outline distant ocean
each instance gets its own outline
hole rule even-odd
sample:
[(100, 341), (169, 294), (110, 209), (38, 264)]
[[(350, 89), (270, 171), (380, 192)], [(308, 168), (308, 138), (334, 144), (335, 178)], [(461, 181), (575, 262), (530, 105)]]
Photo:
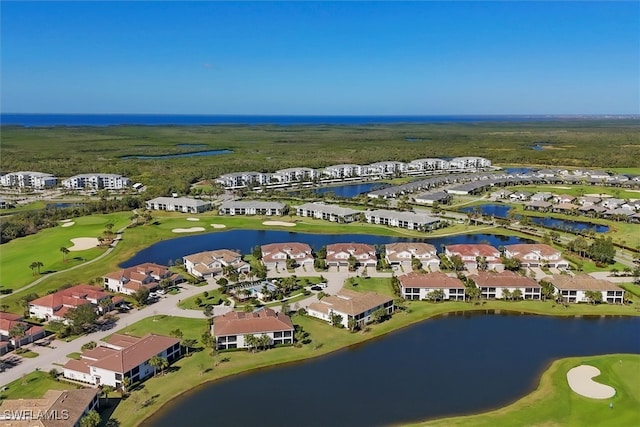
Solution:
[(219, 125), (223, 124), (246, 125), (303, 125), (307, 124), (350, 125), (407, 123), (462, 123), (485, 122), (518, 122), (599, 119), (635, 119), (639, 116), (582, 116), (490, 115), (453, 115), (431, 116), (334, 116), (256, 115), (172, 115), (150, 114), (20, 114), (2, 113), (0, 117), (0, 124), (30, 127), (71, 126), (153, 125)]

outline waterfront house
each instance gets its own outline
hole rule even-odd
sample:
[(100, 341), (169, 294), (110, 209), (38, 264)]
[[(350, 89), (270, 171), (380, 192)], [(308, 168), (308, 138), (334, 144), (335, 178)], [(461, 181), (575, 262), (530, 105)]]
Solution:
[(505, 189), (502, 189), (491, 193), (491, 197), (495, 199), (505, 199), (509, 198), (512, 194), (515, 194), (513, 192)]
[(476, 285), (481, 291), (482, 297), (488, 299), (501, 299), (505, 298), (505, 291), (512, 293), (517, 290), (519, 291), (522, 299), (528, 299), (537, 300), (541, 299), (541, 286), (534, 280), (511, 271), (494, 272), (480, 271), (475, 274), (468, 276)]
[(555, 289), (557, 294), (566, 302), (576, 303), (583, 302), (590, 302), (586, 295), (586, 291), (600, 292), (602, 296), (602, 301), (608, 303), (624, 303), (624, 290), (611, 282), (602, 279), (598, 279), (586, 274), (578, 274), (574, 276), (566, 275), (555, 275), (543, 279), (552, 284)]
[(264, 245), (261, 246), (262, 263), (269, 269), (273, 270), (278, 268), (282, 269), (286, 268), (286, 263), (287, 259), (293, 259), (297, 265), (306, 267), (307, 268), (313, 268), (314, 260), (311, 247), (307, 243), (291, 242), (287, 242), (285, 243), (276, 243)]
[(309, 315), (331, 323), (333, 318), (340, 319), (340, 323), (343, 327), (348, 328), (350, 319), (354, 319), (359, 328), (372, 321), (372, 314), (379, 309), (383, 309), (387, 314), (391, 314), (394, 309), (393, 298), (389, 296), (384, 295), (374, 292), (368, 292), (362, 293), (345, 289), (341, 289), (337, 294), (330, 296), (326, 296), (318, 302), (311, 303), (308, 308)]
[(349, 258), (354, 257), (356, 261), (356, 266), (372, 267), (375, 268), (377, 264), (377, 259), (375, 247), (367, 244), (353, 243), (339, 243), (335, 244), (331, 244), (326, 246), (326, 266), (341, 266), (345, 267), (349, 265)]
[(601, 206), (611, 210), (616, 209), (625, 204), (625, 200), (617, 198), (606, 198), (601, 202)]
[(211, 202), (201, 200), (187, 197), (159, 197), (152, 199), (145, 202), (146, 208), (150, 210), (154, 210), (189, 213), (200, 213), (211, 209)]
[(321, 203), (306, 203), (295, 208), (298, 216), (309, 217), (325, 220), (333, 222), (346, 223), (352, 222), (357, 220), (362, 211), (360, 211), (335, 205), (329, 205)]
[(356, 164), (340, 164), (326, 167), (321, 171), (322, 175), (331, 178), (336, 178), (338, 179), (343, 178), (356, 177), (361, 175), (361, 166)]
[(408, 165), (405, 163), (397, 161), (381, 161), (383, 162), (378, 162), (367, 165), (368, 175), (379, 175), (384, 176), (400, 174), (405, 173), (408, 169)]
[(0, 176), (0, 185), (4, 187), (30, 188), (37, 189), (41, 189), (56, 186), (58, 178), (48, 173), (29, 171), (21, 171), (19, 172), (12, 172)]
[(148, 362), (155, 356), (163, 357), (170, 363), (180, 357), (181, 353), (180, 339), (161, 335), (149, 334), (141, 338), (133, 336), (115, 333), (94, 348), (83, 352), (79, 360), (71, 359), (64, 365), (63, 370), (64, 377), (71, 380), (96, 385), (108, 385), (120, 390), (124, 378), (129, 378), (132, 384), (143, 380), (153, 375), (156, 369)]
[(86, 285), (76, 285), (44, 296), (33, 300), (29, 302), (29, 312), (32, 317), (48, 321), (53, 320), (67, 322), (65, 315), (70, 309), (85, 305), (91, 305), (97, 310), (103, 300), (109, 301), (113, 306), (114, 302), (110, 294), (109, 294), (99, 287)]
[(478, 269), (480, 263), (483, 258), (487, 265), (487, 269), (500, 271), (505, 268), (501, 262), (501, 255), (499, 251), (491, 245), (485, 244), (461, 244), (457, 245), (447, 245), (445, 248), (445, 253), (447, 257), (458, 256), (462, 261), (467, 269), (472, 270)]
[(131, 295), (135, 294), (138, 290), (144, 287), (150, 291), (156, 290), (159, 286), (161, 281), (165, 280), (168, 286), (174, 286), (184, 281), (183, 277), (176, 273), (171, 272), (167, 267), (153, 263), (144, 263), (138, 265), (118, 270), (103, 276), (104, 283), (104, 287), (111, 291)]
[(553, 198), (553, 194), (549, 192), (540, 192), (533, 194), (530, 198), (531, 203), (532, 202), (545, 202), (550, 200)]
[(424, 193), (414, 197), (414, 201), (417, 203), (429, 205), (433, 205), (436, 203), (442, 204), (446, 204), (450, 202), (453, 196), (444, 191), (437, 191), (439, 192)]
[(4, 427), (81, 427), (81, 420), (88, 412), (99, 408), (99, 396), (100, 390), (96, 388), (82, 388), (67, 390), (47, 390), (40, 398), (27, 398), (3, 399), (0, 403), (0, 424)]
[(545, 201), (531, 201), (525, 205), (525, 209), (530, 210), (542, 212), (548, 212), (551, 208), (553, 206), (552, 203)]
[(409, 162), (408, 167), (409, 171), (427, 172), (434, 171), (444, 171), (449, 169), (449, 161), (437, 158), (424, 158), (422, 159), (416, 159)]
[(77, 190), (87, 189), (88, 190), (97, 190), (101, 189), (110, 190), (121, 190), (127, 188), (130, 184), (129, 178), (116, 174), (110, 174), (91, 173), (87, 174), (81, 174), (70, 177), (62, 181), (62, 186), (68, 189)]
[(368, 210), (364, 212), (365, 219), (369, 223), (397, 227), (413, 230), (427, 231), (437, 228), (440, 224), (441, 220), (426, 214), (410, 212), (405, 212), (386, 210)]
[(529, 200), (532, 195), (532, 193), (525, 191), (518, 191), (509, 195), (509, 199), (512, 201), (525, 201)]
[(247, 348), (248, 345), (245, 341), (245, 335), (252, 335), (258, 337), (265, 335), (270, 338), (269, 345), (293, 344), (294, 338), (294, 327), (289, 317), (282, 313), (276, 313), (274, 310), (264, 307), (256, 311), (249, 313), (233, 311), (224, 315), (215, 317), (213, 322), (211, 333), (215, 337), (216, 348), (222, 350), (240, 348)]
[(410, 300), (419, 300), (430, 299), (430, 293), (436, 290), (443, 291), (443, 300), (465, 300), (465, 287), (461, 280), (456, 277), (451, 277), (441, 272), (435, 272), (424, 274), (411, 272), (397, 277), (400, 283), (400, 291), (403, 298)]
[(230, 201), (222, 204), (219, 208), (219, 215), (257, 215), (276, 216), (280, 216), (284, 214), (285, 204), (280, 202), (256, 201)]
[(571, 213), (575, 211), (579, 208), (579, 206), (571, 203), (557, 203), (552, 206), (551, 211), (557, 213)]
[(438, 268), (440, 261), (437, 255), (436, 248), (431, 244), (416, 242), (398, 242), (385, 244), (385, 259), (389, 265), (400, 265), (406, 270), (411, 271), (413, 259), (419, 260), (423, 269), (428, 270)]
[(510, 258), (515, 258), (519, 260), (522, 267), (534, 267), (547, 266), (551, 268), (568, 269), (569, 265), (568, 261), (564, 260), (560, 251), (548, 245), (536, 243), (537, 244), (517, 244), (505, 246), (505, 257)]
[(479, 169), (487, 168), (491, 167), (491, 161), (485, 158), (479, 157), (468, 156), (466, 157), (458, 157), (454, 158), (449, 161), (449, 169)]
[(217, 275), (223, 274), (225, 267), (231, 267), (239, 273), (247, 274), (250, 270), (250, 265), (244, 261), (240, 253), (225, 249), (219, 249), (221, 250), (206, 251), (188, 255), (183, 257), (184, 266), (187, 272), (197, 277), (205, 278), (211, 278)]
[(272, 181), (282, 183), (307, 182), (312, 180), (319, 176), (318, 172), (314, 169), (306, 167), (296, 167), (294, 168), (290, 168), (278, 170), (272, 175)]

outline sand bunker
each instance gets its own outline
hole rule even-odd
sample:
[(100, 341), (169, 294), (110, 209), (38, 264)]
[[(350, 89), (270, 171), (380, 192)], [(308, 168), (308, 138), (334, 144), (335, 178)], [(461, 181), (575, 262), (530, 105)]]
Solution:
[(188, 221), (200, 221), (200, 219), (198, 218), (190, 217), (185, 219)]
[(226, 228), (226, 225), (222, 224), (210, 224), (211, 226), (212, 227), (216, 229), (221, 229)]
[(206, 229), (202, 227), (192, 227), (190, 228), (176, 228), (171, 231), (174, 233), (188, 233), (204, 231)]
[(63, 219), (65, 220), (60, 220), (60, 222), (65, 223), (72, 222), (72, 220), (70, 219)]
[(607, 399), (613, 397), (615, 394), (615, 390), (613, 387), (595, 382), (592, 378), (600, 375), (600, 371), (598, 368), (588, 365), (580, 365), (580, 366), (573, 368), (567, 372), (567, 380), (570, 387), (574, 392), (583, 396), (595, 399)]
[(280, 226), (291, 227), (295, 226), (296, 224), (291, 222), (277, 221), (264, 221), (263, 224), (264, 225)]
[(75, 238), (70, 240), (74, 245), (68, 248), (70, 252), (71, 251), (80, 251), (94, 248), (99, 245), (99, 239), (92, 237), (84, 237), (80, 238)]
[(74, 225), (76, 223), (72, 221), (70, 222), (65, 222), (60, 226), (63, 227), (69, 227)]
[(613, 197), (612, 196), (608, 194), (588, 193), (590, 194), (585, 194), (585, 196), (592, 197), (609, 198)]

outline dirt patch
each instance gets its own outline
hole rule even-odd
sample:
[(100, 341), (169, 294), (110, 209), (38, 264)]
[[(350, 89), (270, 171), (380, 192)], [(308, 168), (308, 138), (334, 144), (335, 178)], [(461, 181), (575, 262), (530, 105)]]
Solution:
[(616, 392), (613, 387), (595, 382), (592, 378), (600, 375), (600, 370), (594, 366), (586, 365), (580, 365), (580, 366), (573, 368), (567, 372), (567, 380), (570, 387), (575, 393), (589, 398), (598, 399), (607, 399), (613, 397)]
[(188, 233), (204, 231), (206, 229), (203, 227), (192, 227), (190, 228), (178, 228), (172, 229), (172, 232), (175, 233)]
[(68, 248), (70, 252), (71, 251), (80, 251), (94, 248), (99, 245), (99, 239), (92, 237), (83, 237), (79, 238), (75, 238), (70, 240), (74, 245)]
[(292, 227), (296, 225), (296, 224), (291, 222), (277, 221), (265, 221), (261, 224), (266, 225), (277, 226)]

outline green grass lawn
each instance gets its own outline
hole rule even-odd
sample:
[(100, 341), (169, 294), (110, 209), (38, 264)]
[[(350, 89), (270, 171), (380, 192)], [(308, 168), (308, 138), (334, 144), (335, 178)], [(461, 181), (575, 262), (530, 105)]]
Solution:
[[(38, 398), (43, 397), (46, 392), (51, 389), (60, 390), (66, 390), (80, 388), (73, 384), (57, 381), (51, 378), (48, 373), (40, 371), (33, 371), (22, 378), (9, 383), (4, 391), (0, 393), (2, 399)], [(23, 381), (27, 382), (23, 386)]]
[(359, 277), (357, 278), (349, 278), (345, 283), (344, 289), (348, 289), (363, 292), (371, 291), (390, 296), (394, 296), (393, 289), (391, 285), (391, 277), (369, 277), (365, 278)]
[(44, 265), (41, 269), (41, 273), (64, 270), (96, 257), (104, 252), (105, 248), (99, 248), (70, 252), (63, 262), (63, 255), (59, 248), (73, 246), (71, 239), (82, 237), (98, 237), (105, 229), (105, 224), (114, 223), (114, 230), (119, 229), (129, 223), (130, 212), (121, 212), (104, 215), (95, 215), (73, 218), (75, 224), (69, 227), (58, 226), (40, 231), (36, 234), (16, 239), (2, 245), (2, 257), (0, 257), (0, 283), (6, 288), (17, 290), (41, 276), (35, 273), (28, 267), (33, 261), (41, 261)]
[[(476, 415), (443, 419), (416, 424), (420, 426), (462, 426), (555, 426), (640, 426), (640, 388), (637, 384), (640, 380), (640, 355), (620, 354), (599, 356), (566, 358), (553, 362), (543, 375), (536, 390), (523, 398), (508, 406), (494, 411)], [(565, 374), (572, 368), (583, 364), (596, 366), (602, 374), (594, 379), (599, 382), (616, 388), (616, 394), (613, 398), (601, 400), (583, 397), (573, 392), (568, 385)], [(608, 407), (611, 402), (613, 408)]]
[[(207, 305), (217, 305), (220, 298), (226, 301), (226, 297), (219, 289), (215, 289), (217, 290), (208, 291), (208, 297), (205, 297), (203, 293), (190, 297), (180, 301), (178, 305), (180, 308), (187, 309), (201, 310)], [(197, 298), (200, 298), (202, 302), (199, 306), (195, 303)]]
[(35, 358), (39, 356), (39, 354), (33, 351), (29, 350), (26, 351), (21, 353), (17, 353), (22, 357), (27, 358)]
[(79, 352), (74, 352), (67, 354), (67, 356), (65, 357), (76, 360), (80, 360), (81, 358), (81, 353)]

